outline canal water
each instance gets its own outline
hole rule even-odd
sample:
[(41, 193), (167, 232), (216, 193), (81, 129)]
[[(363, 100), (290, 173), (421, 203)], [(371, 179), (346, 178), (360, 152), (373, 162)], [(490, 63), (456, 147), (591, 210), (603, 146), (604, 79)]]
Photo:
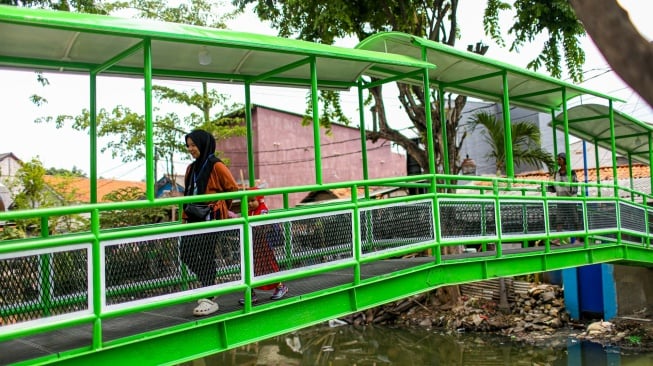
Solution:
[(311, 327), (196, 360), (179, 364), (183, 366), (256, 366), (396, 366), (430, 366), (434, 365), (473, 366), (642, 366), (653, 365), (653, 354), (621, 349), (588, 342), (580, 342), (562, 333), (554, 337), (538, 341), (536, 345), (527, 345), (520, 341), (489, 334), (447, 333), (437, 330), (421, 328), (400, 328), (376, 326), (355, 327), (348, 325), (340, 325), (331, 323)]

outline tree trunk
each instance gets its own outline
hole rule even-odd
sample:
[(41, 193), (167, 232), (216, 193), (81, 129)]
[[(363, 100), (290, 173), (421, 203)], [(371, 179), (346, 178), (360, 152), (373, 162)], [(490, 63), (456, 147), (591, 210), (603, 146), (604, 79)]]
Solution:
[(510, 306), (508, 301), (507, 288), (505, 284), (505, 280), (504, 276), (499, 278), (500, 282), (500, 294), (499, 309), (502, 313), (506, 314), (510, 313)]
[(617, 1), (609, 0), (571, 0), (570, 2), (577, 16), (580, 20), (588, 33), (613, 70), (651, 106), (653, 106), (653, 72), (651, 68), (653, 64), (653, 44), (648, 42), (637, 30), (630, 21), (627, 13), (618, 5)]

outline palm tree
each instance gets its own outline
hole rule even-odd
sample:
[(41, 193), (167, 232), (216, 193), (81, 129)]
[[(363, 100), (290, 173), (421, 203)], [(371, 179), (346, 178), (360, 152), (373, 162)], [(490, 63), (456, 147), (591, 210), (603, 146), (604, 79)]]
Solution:
[[(511, 139), (513, 164), (518, 166), (522, 164), (528, 164), (534, 166), (539, 166), (546, 165), (549, 172), (553, 171), (553, 159), (550, 153), (541, 148), (541, 133), (538, 126), (528, 121), (519, 121), (511, 124)], [(490, 146), (490, 150), (486, 155), (487, 160), (495, 160), (496, 172), (497, 177), (505, 174), (506, 168), (505, 130), (503, 121), (499, 121), (495, 115), (485, 112), (481, 112), (476, 114), (472, 117), (471, 124), (472, 131), (479, 126), (485, 127), (481, 133), (486, 143)], [(504, 312), (509, 312), (510, 308), (507, 298), (507, 291), (504, 278), (500, 276), (500, 294), (499, 309)]]
[[(541, 133), (538, 126), (528, 121), (515, 122), (511, 124), (512, 149), (513, 163), (517, 166), (524, 164), (528, 164), (534, 166), (539, 166), (546, 165), (548, 170), (552, 171), (554, 164), (551, 154), (545, 150), (541, 148)], [(498, 120), (495, 115), (485, 112), (480, 112), (473, 116), (471, 122), (471, 129), (474, 130), (480, 126), (484, 127), (482, 134), (486, 143), (490, 146), (490, 150), (486, 155), (486, 159), (495, 161), (496, 167), (496, 175), (500, 176), (505, 174), (506, 163), (505, 134), (503, 122)]]

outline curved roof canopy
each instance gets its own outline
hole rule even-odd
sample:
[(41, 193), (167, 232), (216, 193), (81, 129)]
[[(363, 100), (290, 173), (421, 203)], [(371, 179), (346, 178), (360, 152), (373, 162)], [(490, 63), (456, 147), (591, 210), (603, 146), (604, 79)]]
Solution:
[[(597, 104), (589, 104), (573, 107), (567, 111), (568, 128), (569, 134), (590, 142), (612, 151), (611, 141), (613, 137), (611, 133), (609, 107)], [(614, 110), (614, 136), (616, 152), (624, 156), (630, 155), (633, 159), (649, 165), (649, 135), (653, 133), (653, 126)], [(554, 120), (554, 127), (564, 132), (564, 116), (561, 112)]]
[(619, 100), (612, 97), (570, 84), (557, 79), (507, 64), (467, 51), (458, 50), (450, 46), (405, 33), (393, 32), (377, 33), (367, 38), (358, 44), (355, 48), (406, 55), (423, 60), (422, 51), (425, 50), (426, 60), (437, 64), (437, 69), (430, 70), (430, 80), (434, 80), (447, 91), (490, 101), (501, 102), (503, 97), (503, 85), (502, 76), (506, 74), (510, 104), (541, 111), (548, 112), (559, 110), (563, 103), (563, 90), (566, 90), (566, 100), (582, 95), (591, 95), (606, 99)]
[[(10, 67), (77, 72), (103, 71), (103, 73), (141, 76), (144, 72), (144, 60), (143, 43), (151, 40), (153, 76), (159, 78), (183, 78), (204, 81), (252, 82), (296, 86), (311, 86), (310, 59), (316, 58), (318, 85), (325, 88), (346, 89), (354, 85), (359, 77), (372, 67), (376, 70), (375, 76), (390, 77), (436, 67), (432, 64), (404, 55), (383, 54), (371, 51), (351, 49), (277, 37), (173, 23), (88, 14), (61, 12), (0, 5), (0, 67)], [(200, 52), (205, 65), (200, 64)]]

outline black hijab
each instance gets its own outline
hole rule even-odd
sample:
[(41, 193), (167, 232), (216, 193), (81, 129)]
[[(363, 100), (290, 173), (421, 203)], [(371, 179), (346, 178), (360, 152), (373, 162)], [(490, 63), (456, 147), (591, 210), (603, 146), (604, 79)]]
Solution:
[(204, 194), (214, 163), (221, 161), (214, 155), (216, 148), (216, 141), (213, 135), (204, 130), (196, 129), (185, 136), (185, 142), (189, 137), (197, 147), (200, 152), (200, 156), (191, 164), (190, 174), (187, 174), (185, 178), (185, 195), (192, 195), (197, 186), (197, 194)]

